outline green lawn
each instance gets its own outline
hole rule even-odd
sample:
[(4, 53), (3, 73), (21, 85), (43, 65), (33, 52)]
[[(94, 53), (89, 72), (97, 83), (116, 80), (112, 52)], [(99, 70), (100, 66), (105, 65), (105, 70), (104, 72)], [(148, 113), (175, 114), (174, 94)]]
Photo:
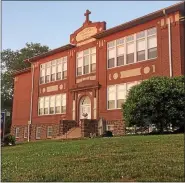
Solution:
[(184, 181), (184, 134), (179, 135), (167, 135), (145, 136), (131, 136), (108, 138), (100, 138), (79, 140), (57, 141), (48, 141), (32, 142), (11, 147), (2, 147), (2, 181), (14, 181), (18, 182), (23, 181), (175, 181), (173, 182)]

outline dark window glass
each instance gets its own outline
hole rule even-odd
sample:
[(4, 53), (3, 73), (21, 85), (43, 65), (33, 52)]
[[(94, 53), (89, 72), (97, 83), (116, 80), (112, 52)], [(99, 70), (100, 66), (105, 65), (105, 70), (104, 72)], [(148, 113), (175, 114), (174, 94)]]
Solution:
[(43, 109), (42, 107), (40, 110), (39, 108), (39, 115), (43, 115), (44, 110)]
[(108, 109), (114, 109), (115, 107), (115, 101), (113, 100), (109, 100), (108, 103)]
[(145, 50), (141, 50), (143, 51), (138, 51), (137, 54), (137, 61), (140, 61), (145, 60)]
[(108, 68), (116, 67), (114, 65), (114, 58), (110, 58), (112, 59), (108, 59)]
[(88, 74), (89, 72), (89, 65), (85, 65), (87, 66), (84, 66), (84, 74)]
[(63, 71), (63, 79), (67, 79), (67, 71)]
[(48, 83), (49, 81), (49, 77), (51, 76), (47, 75), (45, 78), (45, 82)]
[(60, 113), (60, 106), (56, 107), (55, 108), (55, 113)]
[(54, 114), (54, 107), (50, 107), (50, 114)]
[(124, 103), (124, 99), (120, 99), (118, 100), (117, 101), (117, 108), (121, 108), (123, 103)]
[(127, 54), (127, 62), (126, 60), (127, 64), (134, 63), (134, 53), (129, 53), (131, 54)]
[(77, 70), (77, 74), (78, 76), (82, 75), (82, 67), (78, 67)]
[(95, 72), (96, 70), (96, 63), (92, 64), (91, 65), (91, 72)]
[(44, 76), (42, 77), (40, 77), (40, 84), (43, 84), (44, 82)]
[(148, 49), (148, 59), (156, 58), (157, 56), (157, 48), (156, 47), (154, 48)]
[(60, 80), (61, 78), (61, 72), (58, 72), (56, 76), (57, 77), (56, 80)]
[(55, 74), (52, 74), (51, 77), (51, 81), (55, 81)]
[(61, 113), (65, 113), (66, 111), (66, 106), (61, 106)]
[(48, 108), (44, 108), (44, 114), (48, 114)]
[(118, 66), (124, 65), (124, 55), (117, 57), (117, 66)]

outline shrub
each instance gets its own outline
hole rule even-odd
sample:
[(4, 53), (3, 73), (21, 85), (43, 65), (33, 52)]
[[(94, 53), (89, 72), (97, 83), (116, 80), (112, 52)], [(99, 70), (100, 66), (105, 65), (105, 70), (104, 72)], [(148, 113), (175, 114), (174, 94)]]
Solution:
[(154, 77), (149, 79), (134, 87), (130, 90), (126, 102), (122, 106), (123, 117), (125, 121), (127, 126), (137, 125), (138, 126), (147, 126), (150, 124), (155, 124), (158, 129), (162, 132), (167, 128), (171, 123), (173, 127), (178, 127), (182, 126), (185, 118), (185, 98), (184, 77), (181, 76), (179, 77), (170, 78), (166, 77)]
[(105, 133), (101, 136), (106, 137), (113, 137), (113, 135), (111, 131), (105, 131)]
[(16, 136), (14, 136), (10, 134), (6, 136), (4, 140), (5, 145), (10, 145), (8, 144), (15, 145), (15, 140), (16, 142), (15, 137)]

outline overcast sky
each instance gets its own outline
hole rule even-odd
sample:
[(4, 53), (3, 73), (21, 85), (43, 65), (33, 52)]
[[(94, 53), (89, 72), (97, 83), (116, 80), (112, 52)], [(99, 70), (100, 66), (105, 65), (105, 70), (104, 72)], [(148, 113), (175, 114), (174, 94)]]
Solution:
[(170, 6), (179, 2), (180, 1), (63, 1), (22, 1), (14, 1), (10, 2), (2, 1), (2, 48), (5, 49), (9, 48), (13, 50), (20, 49), (24, 47), (26, 42), (41, 43), (42, 45), (46, 45), (53, 49), (69, 43), (70, 34), (76, 30), (81, 27), (85, 19), (84, 14), (87, 8), (92, 12), (90, 16), (90, 21), (106, 21), (107, 25), (107, 29), (126, 22), (157, 10)]

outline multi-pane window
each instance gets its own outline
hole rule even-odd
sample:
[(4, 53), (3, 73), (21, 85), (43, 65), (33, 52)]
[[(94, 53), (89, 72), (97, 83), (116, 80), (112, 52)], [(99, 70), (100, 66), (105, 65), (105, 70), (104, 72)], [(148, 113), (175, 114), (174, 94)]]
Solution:
[(24, 127), (24, 138), (27, 138), (28, 134), (28, 128), (26, 127)]
[(117, 40), (112, 41), (107, 43), (107, 62), (108, 68), (111, 68), (120, 66), (134, 63), (145, 60), (157, 58), (157, 31), (155, 27), (150, 29), (139, 32)]
[(36, 139), (40, 139), (41, 137), (41, 127), (36, 127)]
[(94, 47), (95, 48), (91, 48), (77, 53), (77, 63), (76, 65), (77, 69), (76, 73), (77, 71), (77, 76), (88, 74), (96, 71), (96, 48)]
[(47, 131), (47, 138), (51, 138), (52, 136), (52, 126), (48, 126)]
[(38, 114), (41, 115), (55, 114), (66, 113), (66, 94), (58, 94), (60, 95), (56, 95), (41, 97), (39, 98), (38, 109)]
[(62, 58), (51, 61), (40, 65), (40, 84), (52, 82), (57, 80), (66, 79), (67, 77), (67, 57), (62, 57)]
[(18, 138), (19, 138), (20, 133), (20, 129), (21, 128), (17, 127), (15, 129), (15, 137)]
[(120, 109), (122, 105), (125, 101), (128, 93), (131, 87), (140, 83), (140, 81), (136, 81), (129, 83), (125, 83), (121, 84), (108, 86), (107, 101), (108, 99), (107, 108), (110, 109)]

